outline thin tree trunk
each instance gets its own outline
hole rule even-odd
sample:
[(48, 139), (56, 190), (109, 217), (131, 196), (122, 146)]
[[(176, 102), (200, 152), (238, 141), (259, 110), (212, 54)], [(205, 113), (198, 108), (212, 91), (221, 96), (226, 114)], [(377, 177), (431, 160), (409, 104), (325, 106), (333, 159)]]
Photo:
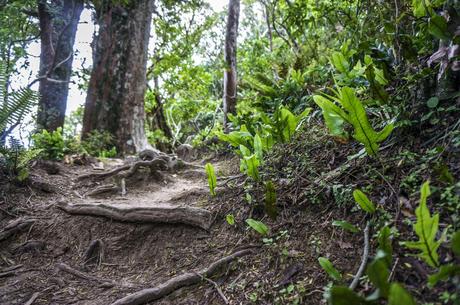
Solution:
[(108, 131), (115, 137), (118, 152), (122, 154), (130, 154), (150, 147), (147, 141), (144, 128), (145, 113), (144, 108), (144, 96), (146, 88), (146, 68), (148, 53), (148, 45), (152, 12), (153, 0), (130, 1), (129, 4), (114, 3), (114, 1), (104, 0), (96, 8), (96, 13), (98, 20), (99, 32), (94, 43), (95, 49), (93, 69), (90, 80), (83, 122), (82, 137), (85, 138), (92, 130)]
[(41, 31), (40, 78), (39, 88), (40, 98), (37, 119), (38, 130), (44, 129), (51, 131), (63, 126), (64, 122), (70, 79), (72, 70), (73, 54), (73, 50), (77, 28), (81, 13), (83, 9), (83, 0), (54, 0), (50, 1), (42, 0), (37, 0), (40, 29)]
[[(147, 118), (149, 125), (150, 130), (154, 131), (158, 129), (162, 131), (165, 137), (171, 140), (173, 137), (172, 132), (167, 122), (164, 112), (163, 104), (159, 90), (159, 81), (158, 76), (155, 75), (153, 78), (154, 82), (154, 88), (153, 88), (155, 100), (155, 106), (150, 113), (147, 113)], [(164, 143), (157, 143), (157, 147), (160, 151), (167, 152), (171, 152), (172, 148), (170, 144)]]
[(224, 128), (225, 132), (229, 132), (228, 119), (228, 114), (236, 114), (237, 92), (237, 64), (236, 60), (238, 27), (240, 7), (240, 0), (229, 0), (228, 14), (226, 30), (224, 53), (225, 61), (224, 79), (223, 98), (224, 122)]

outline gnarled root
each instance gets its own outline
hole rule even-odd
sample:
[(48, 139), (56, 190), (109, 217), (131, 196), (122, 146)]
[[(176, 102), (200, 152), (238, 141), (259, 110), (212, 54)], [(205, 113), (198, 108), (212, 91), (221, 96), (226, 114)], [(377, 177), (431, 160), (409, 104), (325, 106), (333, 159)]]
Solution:
[(15, 234), (23, 231), (27, 229), (31, 226), (36, 222), (36, 219), (28, 219), (20, 218), (10, 222), (9, 224), (0, 231), (0, 241), (6, 240), (6, 239)]
[(162, 283), (155, 287), (141, 290), (118, 300), (110, 305), (136, 305), (145, 304), (152, 301), (157, 300), (183, 287), (197, 284), (203, 280), (211, 277), (217, 273), (222, 267), (228, 264), (237, 258), (253, 253), (251, 249), (243, 249), (216, 261), (208, 267), (197, 272), (190, 272), (174, 277), (163, 283)]
[(137, 222), (160, 223), (180, 223), (199, 227), (203, 229), (208, 230), (211, 224), (211, 214), (208, 210), (193, 207), (174, 205), (162, 205), (147, 207), (132, 207), (128, 205), (117, 205), (117, 206), (106, 204), (70, 204), (66, 202), (59, 202), (57, 206), (69, 214), (74, 214), (96, 216), (101, 216), (124, 222)]

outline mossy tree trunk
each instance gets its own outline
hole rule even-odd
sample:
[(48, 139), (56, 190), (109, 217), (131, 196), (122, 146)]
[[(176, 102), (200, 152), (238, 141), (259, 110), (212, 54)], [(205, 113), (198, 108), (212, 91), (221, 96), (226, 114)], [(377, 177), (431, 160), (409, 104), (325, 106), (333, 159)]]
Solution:
[(73, 54), (73, 50), (77, 28), (81, 13), (83, 9), (83, 0), (54, 0), (50, 1), (42, 0), (38, 0), (37, 2), (41, 41), (40, 70), (39, 74), (40, 80), (39, 86), (40, 98), (37, 119), (38, 130), (44, 129), (51, 131), (63, 126), (64, 122), (70, 79), (72, 70)]
[(99, 27), (99, 31), (94, 42), (94, 60), (85, 107), (82, 134), (84, 139), (92, 130), (108, 131), (115, 137), (117, 151), (122, 154), (130, 154), (150, 147), (147, 141), (144, 128), (144, 96), (146, 88), (146, 68), (148, 53), (148, 47), (153, 1), (149, 0), (129, 1), (114, 1), (102, 0), (96, 4), (96, 16)]
[(236, 114), (237, 92), (237, 63), (236, 59), (237, 41), (240, 6), (240, 0), (229, 0), (228, 14), (227, 19), (224, 53), (225, 61), (224, 79), (223, 98), (224, 126), (225, 132), (229, 132), (228, 119), (228, 114)]

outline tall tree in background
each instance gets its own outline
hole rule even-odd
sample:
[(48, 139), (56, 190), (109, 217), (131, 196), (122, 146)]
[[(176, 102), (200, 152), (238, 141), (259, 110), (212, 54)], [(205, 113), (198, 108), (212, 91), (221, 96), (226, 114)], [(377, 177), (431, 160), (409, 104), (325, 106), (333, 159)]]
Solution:
[(237, 90), (237, 64), (236, 60), (237, 42), (238, 29), (240, 6), (240, 0), (230, 0), (229, 3), (224, 50), (225, 65), (224, 76), (223, 99), (224, 121), (224, 128), (227, 133), (229, 129), (228, 122), (228, 113), (236, 114)]
[(83, 140), (92, 130), (107, 131), (114, 135), (118, 152), (123, 154), (132, 153), (149, 147), (144, 130), (144, 96), (146, 88), (146, 66), (148, 54), (148, 46), (151, 23), (153, 0), (125, 1), (115, 1), (103, 0), (96, 3), (96, 15), (99, 31), (94, 43), (94, 60), (84, 112), (82, 135)]
[(38, 130), (43, 129), (51, 131), (63, 126), (64, 122), (70, 79), (72, 70), (73, 54), (73, 49), (78, 22), (83, 8), (83, 0), (55, 0), (51, 1), (41, 0), (37, 0), (41, 43), (40, 66), (39, 76), (40, 80), (39, 86), (40, 98), (37, 119)]

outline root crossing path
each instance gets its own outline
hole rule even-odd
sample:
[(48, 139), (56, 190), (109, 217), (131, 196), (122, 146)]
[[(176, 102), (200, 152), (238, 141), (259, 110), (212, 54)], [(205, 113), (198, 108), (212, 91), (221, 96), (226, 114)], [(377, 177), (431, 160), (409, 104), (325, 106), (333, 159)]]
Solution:
[[(160, 223), (185, 224), (199, 227), (203, 229), (208, 230), (211, 224), (211, 213), (203, 207), (207, 191), (203, 173), (198, 170), (194, 170), (172, 175), (165, 180), (159, 181), (153, 185), (148, 183), (143, 187), (139, 188), (135, 182), (129, 181), (134, 186), (123, 186), (128, 191), (122, 196), (118, 194), (97, 198), (85, 197), (71, 202), (67, 200), (62, 200), (58, 203), (58, 207), (70, 214), (97, 216), (102, 216), (117, 221), (141, 223)], [(119, 189), (111, 183), (107, 189), (115, 191), (117, 193)]]

